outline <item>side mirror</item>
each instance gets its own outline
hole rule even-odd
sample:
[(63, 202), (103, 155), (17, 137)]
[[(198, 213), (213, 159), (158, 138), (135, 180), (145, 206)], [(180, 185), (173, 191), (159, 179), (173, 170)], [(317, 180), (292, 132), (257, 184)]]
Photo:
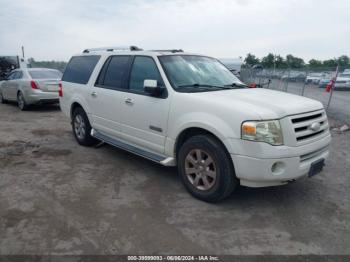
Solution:
[(153, 96), (160, 96), (162, 92), (162, 89), (158, 84), (157, 80), (153, 80), (148, 79), (144, 80), (144, 91), (147, 93), (151, 94)]

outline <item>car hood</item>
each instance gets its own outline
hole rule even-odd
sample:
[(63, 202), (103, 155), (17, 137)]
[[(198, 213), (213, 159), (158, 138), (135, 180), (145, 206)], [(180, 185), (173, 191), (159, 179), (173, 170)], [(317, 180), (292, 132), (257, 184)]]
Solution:
[(225, 110), (245, 112), (250, 116), (260, 117), (260, 119), (278, 119), (289, 115), (293, 115), (323, 109), (323, 105), (318, 101), (304, 97), (283, 92), (259, 88), (246, 88), (242, 89), (237, 89), (217, 91), (197, 93), (194, 93), (199, 100), (205, 100), (205, 103), (215, 107), (226, 107)]

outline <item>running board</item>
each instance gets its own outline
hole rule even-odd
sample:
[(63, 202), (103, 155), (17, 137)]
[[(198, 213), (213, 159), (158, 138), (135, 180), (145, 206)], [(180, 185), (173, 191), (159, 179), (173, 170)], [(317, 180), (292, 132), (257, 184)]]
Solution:
[(115, 147), (125, 150), (150, 160), (156, 162), (165, 166), (174, 166), (175, 162), (174, 158), (156, 154), (151, 152), (149, 152), (134, 146), (121, 141), (111, 137), (101, 132), (94, 129), (92, 129), (91, 132), (91, 136), (100, 140)]

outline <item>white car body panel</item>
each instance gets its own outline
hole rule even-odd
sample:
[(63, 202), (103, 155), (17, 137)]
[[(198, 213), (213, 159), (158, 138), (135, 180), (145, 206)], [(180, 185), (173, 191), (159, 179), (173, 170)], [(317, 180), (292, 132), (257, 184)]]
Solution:
[[(139, 51), (135, 52), (96, 52), (101, 58), (94, 70), (87, 85), (74, 84), (62, 81), (63, 95), (60, 99), (62, 111), (70, 118), (72, 103), (79, 103), (87, 113), (93, 128), (105, 132), (110, 136), (149, 152), (163, 155), (171, 160), (162, 163), (172, 165), (176, 163), (176, 143), (180, 133), (189, 128), (200, 128), (206, 130), (214, 135), (223, 143), (233, 159), (236, 174), (242, 185), (253, 186), (264, 186), (279, 185), (306, 175), (312, 162), (318, 159), (328, 157), (328, 146), (330, 142), (330, 137), (327, 120), (321, 103), (311, 99), (282, 92), (263, 89), (246, 89), (224, 90), (208, 92), (184, 93), (177, 92), (172, 88), (158, 59), (158, 55), (163, 55), (156, 52)], [(110, 55), (140, 55), (153, 57), (157, 65), (166, 87), (168, 95), (166, 99), (147, 96), (121, 91), (102, 89), (94, 86), (102, 65)], [(273, 146), (266, 143), (241, 140), (241, 126), (244, 121), (257, 120), (274, 120), (280, 119), (286, 144), (282, 146)], [(323, 134), (297, 143), (291, 119), (301, 114), (308, 116), (319, 112), (323, 113)], [(285, 165), (285, 172), (281, 174), (275, 174), (271, 173), (271, 165), (277, 161), (282, 161)], [(307, 160), (301, 162), (301, 157), (312, 153), (317, 155)], [(132, 99), (133, 105), (125, 104), (125, 99)], [(150, 129), (150, 125), (159, 128), (161, 132)], [(93, 92), (97, 93), (95, 97), (90, 96)]]

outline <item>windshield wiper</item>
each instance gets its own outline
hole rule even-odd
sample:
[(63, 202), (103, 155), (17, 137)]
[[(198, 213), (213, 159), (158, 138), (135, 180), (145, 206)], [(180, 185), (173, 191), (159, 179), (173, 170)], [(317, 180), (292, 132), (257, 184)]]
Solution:
[(228, 88), (224, 86), (214, 85), (204, 84), (194, 83), (196, 84), (182, 85), (178, 86), (178, 88), (219, 88), (226, 89)]
[(244, 88), (249, 87), (245, 84), (242, 84), (234, 82), (234, 83), (227, 85), (224, 86), (236, 89), (240, 88)]
[(250, 87), (245, 84), (241, 84), (236, 82), (231, 83), (233, 84), (225, 85), (227, 87), (242, 88), (243, 88)]

